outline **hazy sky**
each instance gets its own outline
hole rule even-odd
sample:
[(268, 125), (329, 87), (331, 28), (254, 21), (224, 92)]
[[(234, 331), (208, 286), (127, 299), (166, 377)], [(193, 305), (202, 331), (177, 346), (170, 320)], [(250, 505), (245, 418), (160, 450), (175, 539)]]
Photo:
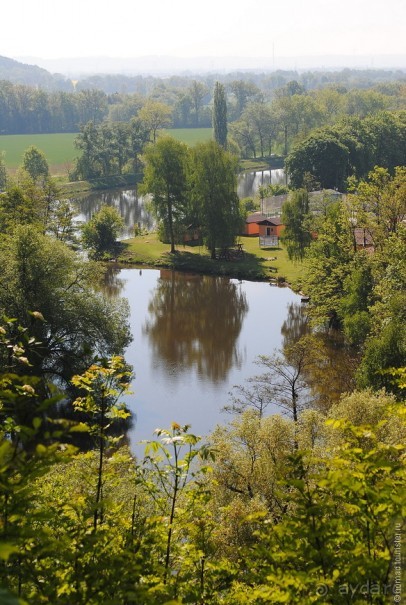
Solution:
[(385, 54), (406, 54), (406, 0), (270, 0), (113, 0), (3, 0), (1, 11), (0, 55), (11, 57), (29, 56), (47, 58), (109, 56), (114, 57), (137, 57), (149, 55), (194, 56), (209, 56), (286, 57), (310, 55), (343, 54), (375, 56)]

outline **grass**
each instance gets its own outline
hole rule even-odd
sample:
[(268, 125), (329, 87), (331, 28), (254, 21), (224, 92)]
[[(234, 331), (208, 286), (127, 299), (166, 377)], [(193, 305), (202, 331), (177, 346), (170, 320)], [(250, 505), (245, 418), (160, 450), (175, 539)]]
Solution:
[(180, 128), (178, 129), (169, 129), (164, 132), (169, 135), (185, 143), (190, 146), (195, 146), (197, 143), (206, 142), (213, 139), (213, 132), (212, 128)]
[(169, 254), (169, 244), (164, 244), (158, 240), (156, 233), (149, 233), (122, 242), (122, 249), (118, 257), (118, 262), (160, 267), (165, 267), (214, 275), (223, 275), (240, 279), (257, 280), (272, 280), (288, 282), (293, 289), (300, 290), (300, 277), (304, 267), (289, 260), (286, 250), (281, 248), (259, 249), (258, 238), (242, 236), (238, 239), (243, 244), (244, 258), (231, 261), (212, 260), (204, 246), (178, 246), (176, 254)]
[[(13, 171), (21, 165), (23, 155), (26, 149), (32, 145), (43, 151), (47, 159), (50, 169), (51, 174), (56, 175), (63, 175), (67, 177), (68, 170), (72, 168), (75, 159), (80, 153), (74, 146), (74, 141), (78, 133), (53, 133), (47, 134), (0, 135), (0, 152), (5, 151), (5, 162), (7, 169)], [(170, 129), (165, 132), (191, 146), (199, 142), (204, 142), (212, 138), (212, 128), (197, 128), (195, 129)]]
[(61, 133), (57, 134), (41, 134), (19, 135), (0, 135), (0, 151), (5, 151), (5, 161), (7, 169), (15, 169), (21, 165), (23, 155), (25, 150), (32, 145), (43, 151), (51, 168), (51, 172), (55, 174), (59, 172), (67, 173), (68, 168), (72, 166), (74, 158), (79, 154), (78, 150), (74, 146), (74, 140), (78, 134), (75, 133)]
[[(66, 183), (69, 170), (73, 167), (74, 159), (81, 153), (75, 148), (74, 143), (77, 133), (54, 133), (52, 134), (6, 135), (0, 135), (0, 152), (5, 151), (5, 163), (8, 170), (14, 171), (21, 165), (23, 155), (26, 149), (33, 145), (45, 153), (52, 176), (60, 176)], [(190, 146), (211, 140), (213, 136), (212, 128), (195, 128), (183, 129), (169, 129), (164, 132)], [(251, 160), (241, 160), (240, 164), (241, 170), (254, 170), (269, 169), (270, 165), (278, 167), (283, 165), (283, 159), (276, 157)]]

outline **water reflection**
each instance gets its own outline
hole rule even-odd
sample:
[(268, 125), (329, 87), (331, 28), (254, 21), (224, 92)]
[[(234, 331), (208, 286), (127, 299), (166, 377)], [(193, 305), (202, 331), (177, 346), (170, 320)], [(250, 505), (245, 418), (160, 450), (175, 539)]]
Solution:
[(241, 329), (244, 317), (248, 311), (248, 306), (245, 293), (240, 289), (238, 284), (226, 278), (178, 273), (168, 270), (162, 270), (148, 307), (149, 316), (143, 327), (143, 333), (148, 336), (155, 359), (160, 359), (165, 371), (176, 375), (176, 379), (181, 379), (182, 374), (195, 370), (201, 379), (208, 379), (214, 383), (225, 381), (232, 366), (239, 370), (243, 361), (243, 356), (236, 346)]
[(118, 263), (112, 262), (105, 267), (105, 271), (103, 275), (101, 286), (102, 292), (109, 298), (115, 298), (121, 295), (125, 285), (124, 282), (120, 276), (121, 267)]
[(286, 181), (284, 169), (267, 170), (243, 173), (239, 175), (238, 180), (237, 193), (240, 198), (253, 197), (258, 194), (258, 188), (261, 186), (265, 186), (271, 184), (286, 185)]
[(342, 333), (335, 331), (327, 333), (317, 333), (318, 346), (323, 358), (323, 364), (317, 367), (313, 367), (307, 378), (317, 402), (317, 406), (320, 411), (325, 412), (330, 408), (332, 404), (337, 402), (343, 394), (351, 392), (355, 389), (355, 371), (359, 362), (356, 351), (347, 345), (344, 340)]
[(167, 427), (174, 421), (183, 424), (191, 424), (194, 434), (208, 435), (218, 423), (224, 422), (223, 408), (228, 402), (233, 385), (240, 384), (259, 371), (254, 361), (259, 354), (270, 354), (282, 344), (281, 326), (286, 317), (288, 304), (301, 299), (288, 288), (270, 287), (268, 283), (231, 280), (227, 278), (161, 272), (156, 269), (122, 268), (119, 276), (124, 285), (122, 295), (127, 298), (130, 308), (130, 323), (133, 340), (126, 352), (126, 360), (134, 367), (135, 377), (132, 386), (133, 395), (129, 396), (127, 402), (136, 420), (130, 435), (132, 451), (140, 453), (142, 447), (136, 444), (142, 439), (149, 439), (157, 427)]
[[(155, 222), (149, 212), (146, 196), (139, 195), (137, 187), (130, 189), (113, 189), (105, 191), (97, 191), (81, 195), (71, 199), (78, 209), (79, 213), (75, 220), (82, 222), (86, 222), (104, 205), (115, 207), (124, 220), (125, 227), (121, 235), (122, 239), (134, 236), (134, 226), (151, 231), (155, 228)], [(237, 192), (240, 198), (253, 197), (257, 194), (259, 185), (276, 184), (285, 184), (285, 174), (283, 169), (247, 172), (239, 175), (238, 180)]]
[(332, 404), (337, 402), (344, 393), (351, 392), (355, 387), (355, 379), (354, 375), (358, 362), (356, 352), (346, 344), (342, 334), (334, 329), (327, 332), (312, 330), (307, 313), (306, 305), (291, 302), (288, 306), (288, 314), (282, 325), (281, 332), (283, 336), (283, 347), (291, 345), (307, 334), (313, 333), (315, 340), (315, 344), (320, 354), (321, 363), (308, 366), (306, 372), (306, 380), (312, 391), (316, 407), (325, 413)]
[(296, 302), (288, 304), (288, 311), (287, 316), (281, 327), (281, 333), (283, 336), (283, 347), (291, 345), (298, 341), (302, 337), (310, 333), (310, 327), (307, 313), (305, 305)]
[(115, 189), (87, 194), (83, 196), (77, 197), (72, 200), (79, 209), (78, 221), (86, 222), (100, 209), (102, 205), (108, 205), (116, 208), (124, 220), (125, 228), (121, 235), (123, 239), (134, 236), (134, 226), (138, 225), (141, 229), (152, 230), (155, 224), (147, 208), (145, 196), (139, 195), (137, 188), (127, 190)]

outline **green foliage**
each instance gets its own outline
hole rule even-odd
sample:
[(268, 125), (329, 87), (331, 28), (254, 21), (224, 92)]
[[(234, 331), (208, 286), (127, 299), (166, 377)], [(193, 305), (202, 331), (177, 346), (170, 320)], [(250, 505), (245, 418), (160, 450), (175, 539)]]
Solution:
[(104, 511), (103, 492), (105, 457), (106, 448), (116, 442), (107, 432), (114, 421), (125, 419), (130, 416), (126, 406), (120, 399), (124, 395), (130, 393), (129, 384), (131, 373), (126, 366), (123, 358), (119, 356), (114, 356), (103, 363), (93, 364), (81, 375), (72, 377), (72, 384), (80, 390), (86, 392), (85, 396), (78, 397), (73, 403), (73, 408), (77, 411), (83, 412), (90, 417), (89, 432), (95, 436), (99, 453), (99, 461), (97, 473), (97, 483), (94, 507), (93, 527), (95, 531), (103, 521)]
[(302, 261), (304, 257), (306, 248), (309, 246), (312, 239), (311, 230), (311, 217), (309, 211), (309, 199), (308, 192), (302, 189), (290, 193), (289, 197), (284, 203), (282, 207), (282, 222), (285, 226), (281, 239), (287, 248), (289, 259)]
[[(181, 535), (185, 538), (191, 528), (188, 524), (192, 522), (195, 511), (195, 503), (201, 504), (204, 493), (204, 478), (209, 469), (205, 466), (196, 467), (196, 460), (198, 456), (203, 462), (213, 457), (213, 453), (205, 444), (197, 446), (201, 438), (189, 433), (189, 426), (182, 426), (173, 422), (170, 430), (162, 429), (156, 429), (156, 433), (160, 440), (146, 441), (144, 463), (145, 471), (144, 476), (146, 480), (145, 486), (152, 497), (160, 513), (164, 515), (167, 521), (164, 555), (164, 573), (163, 578), (164, 584), (173, 584), (173, 576), (181, 577), (187, 572), (183, 567), (186, 554), (193, 559), (195, 565), (206, 553), (202, 543), (203, 550), (195, 549), (190, 545), (183, 554), (182, 547), (176, 549), (176, 555), (173, 551), (175, 542), (182, 541)], [(186, 523), (177, 528), (178, 517), (182, 517)], [(203, 524), (202, 531), (207, 530)], [(202, 584), (201, 591), (205, 590)]]
[[(383, 387), (402, 396), (394, 383), (383, 370), (399, 368), (405, 366), (405, 321), (406, 255), (405, 231), (402, 221), (405, 211), (405, 177), (403, 168), (397, 167), (392, 178), (386, 169), (377, 167), (369, 173), (367, 180), (358, 182), (352, 179), (350, 186), (358, 193), (349, 195), (344, 202), (327, 205), (325, 212), (312, 218), (316, 237), (306, 252), (307, 273), (302, 285), (311, 297), (310, 313), (316, 323), (328, 321), (330, 326), (343, 328), (348, 343), (358, 346), (362, 354), (361, 364), (357, 373), (359, 386), (363, 388), (370, 386), (378, 389)], [(356, 239), (356, 229), (369, 235), (375, 248), (361, 249)]]
[(270, 106), (260, 101), (248, 104), (244, 110), (238, 122), (231, 125), (232, 132), (245, 157), (249, 151), (255, 158), (258, 148), (261, 158), (267, 154), (271, 157), (273, 137), (275, 133), (275, 124), (272, 118), (272, 114)]
[(24, 152), (22, 165), (23, 169), (27, 171), (30, 175), (34, 181), (47, 178), (49, 174), (49, 167), (44, 153), (32, 145)]
[[(353, 603), (364, 603), (366, 589), (368, 600), (375, 593), (377, 603), (387, 602), (384, 594), (393, 594), (394, 578), (391, 572), (394, 550), (395, 523), (399, 523), (402, 513), (402, 488), (404, 481), (403, 445), (388, 446), (377, 438), (372, 425), (353, 426), (348, 421), (331, 421), (330, 426), (346, 432), (346, 443), (330, 452), (327, 446), (326, 456), (321, 458), (299, 452), (291, 458), (291, 469), (286, 482), (290, 490), (290, 511), (280, 523), (270, 520), (257, 531), (257, 541), (244, 562), (249, 570), (247, 581), (252, 587), (249, 603), (326, 603), (342, 603), (343, 596), (354, 586)], [(369, 447), (360, 448), (359, 443), (366, 439)], [(261, 566), (253, 564), (260, 559)], [(239, 602), (238, 593), (233, 597)]]
[(91, 219), (82, 226), (82, 243), (85, 249), (89, 250), (90, 257), (97, 259), (100, 258), (105, 254), (110, 254), (114, 253), (117, 238), (124, 225), (124, 221), (118, 211), (113, 207), (103, 205), (100, 209)]
[(2, 150), (2, 152), (0, 152), (0, 192), (1, 192), (6, 188), (7, 180), (7, 171), (5, 163), (5, 154)]
[(395, 168), (393, 177), (386, 168), (376, 166), (368, 174), (364, 180), (358, 181), (352, 178), (349, 182), (349, 189), (355, 193), (347, 197), (347, 203), (351, 210), (354, 226), (364, 230), (364, 232), (372, 242), (376, 250), (380, 249), (386, 245), (387, 238), (398, 229), (406, 215), (406, 168), (399, 166)]
[[(92, 284), (97, 283), (99, 271), (95, 266), (86, 262), (61, 242), (39, 233), (29, 226), (18, 226), (12, 235), (3, 236), (0, 248), (0, 261), (4, 269), (0, 278), (0, 311), (18, 319), (17, 324), (28, 329), (35, 340), (42, 343), (34, 352), (28, 352), (28, 358), (32, 366), (29, 373), (42, 377), (54, 376), (60, 383), (68, 382), (72, 375), (82, 371), (90, 365), (95, 355), (108, 356), (114, 353), (119, 354), (131, 339), (126, 321), (128, 313), (125, 303), (109, 301), (96, 291)], [(38, 319), (32, 316), (32, 310), (39, 313)]]
[[(395, 533), (400, 531), (403, 501), (406, 427), (404, 409), (385, 393), (357, 392), (346, 397), (330, 410), (328, 423), (319, 412), (304, 410), (296, 423), (277, 415), (265, 417), (252, 410), (244, 412), (226, 427), (218, 427), (207, 446), (185, 426), (173, 423), (169, 429), (156, 429), (156, 439), (146, 442), (146, 458), (139, 464), (126, 448), (101, 449), (107, 425), (125, 412), (119, 402), (130, 378), (122, 358), (114, 357), (104, 363), (95, 364), (73, 381), (85, 394), (76, 402), (78, 409), (87, 411), (96, 421), (91, 430), (99, 440), (99, 449), (84, 454), (58, 444), (57, 439), (83, 426), (53, 420), (43, 433), (44, 418), (37, 413), (30, 424), (17, 423), (10, 415), (2, 424), (9, 432), (0, 434), (0, 578), (4, 602), (87, 604), (141, 603), (148, 605), (203, 602), (214, 605), (242, 603), (330, 603), (339, 605), (349, 593), (353, 602), (361, 604), (371, 596), (372, 602), (385, 603), (383, 590), (394, 590)], [(52, 402), (41, 402), (32, 379), (1, 374), (0, 405), (26, 396), (32, 404), (37, 397), (41, 415)], [(11, 344), (6, 323), (0, 338), (6, 348)], [(13, 350), (17, 358), (25, 352), (22, 346)]]
[(215, 259), (216, 247), (228, 246), (234, 242), (242, 221), (236, 189), (236, 158), (226, 151), (214, 141), (208, 143), (197, 145), (191, 150), (190, 172), (191, 196), (197, 210), (198, 219), (201, 226), (205, 242), (212, 255)]
[(268, 184), (268, 189), (269, 193), (273, 196), (283, 195), (289, 193), (289, 188), (287, 185), (275, 184), (270, 184), (269, 186)]
[(228, 130), (227, 125), (227, 107), (225, 89), (222, 83), (216, 82), (214, 91), (213, 106), (213, 123), (214, 139), (216, 143), (225, 149), (227, 148), (227, 134)]
[(47, 178), (35, 181), (26, 171), (20, 171), (15, 179), (8, 179), (6, 190), (0, 196), (0, 233), (11, 232), (19, 224), (29, 224), (45, 233), (49, 233), (64, 242), (72, 244), (75, 240), (75, 232), (73, 221), (75, 214), (72, 204), (61, 196), (61, 192), (53, 179)]
[(314, 224), (317, 237), (311, 244), (306, 253), (306, 266), (307, 270), (303, 286), (311, 297), (311, 312), (316, 321), (323, 322), (328, 321), (330, 326), (338, 327), (342, 320), (339, 312), (341, 305), (342, 298), (345, 293), (344, 282), (351, 273), (354, 254), (353, 236), (348, 214), (342, 204), (332, 204), (327, 208), (326, 215)]
[(285, 164), (286, 169), (289, 175), (291, 186), (295, 188), (303, 187), (303, 180), (305, 173), (311, 174), (313, 178), (319, 182), (322, 188), (336, 188), (340, 190), (344, 189), (346, 180), (349, 175), (349, 150), (338, 138), (328, 133), (321, 133), (312, 135), (302, 143), (298, 144), (286, 159)]
[(406, 159), (405, 132), (405, 112), (392, 113), (388, 112), (382, 112), (375, 115), (366, 117), (363, 121), (357, 118), (345, 120), (332, 127), (326, 127), (316, 131), (298, 143), (286, 159), (285, 165), (290, 177), (291, 185), (296, 188), (302, 187), (305, 173), (309, 174), (320, 183), (322, 188), (337, 188), (345, 191), (347, 177), (354, 175), (358, 178), (363, 178), (376, 166), (380, 166), (392, 172), (396, 166), (404, 166)]
[(145, 124), (146, 128), (150, 135), (150, 139), (154, 144), (156, 141), (158, 131), (169, 126), (171, 122), (171, 108), (166, 104), (153, 99), (148, 99), (147, 101), (140, 110), (138, 114), (139, 119)]
[(250, 213), (252, 213), (258, 210), (259, 210), (259, 206), (258, 202), (254, 201), (254, 199), (250, 197), (246, 198), (244, 198), (240, 200), (240, 204), (243, 215), (245, 216)]
[(403, 225), (399, 225), (396, 231), (386, 239), (382, 249), (374, 254), (371, 260), (374, 280), (373, 303), (369, 309), (370, 315), (371, 328), (365, 343), (364, 355), (358, 373), (360, 387), (372, 386), (377, 389), (384, 387), (401, 397), (405, 397), (402, 391), (384, 370), (403, 368), (406, 364), (406, 346), (405, 313), (406, 303), (405, 299), (406, 283), (406, 231)]
[(343, 320), (343, 325), (344, 333), (351, 344), (362, 344), (365, 340), (369, 333), (371, 328), (371, 321), (369, 309), (373, 301), (373, 293), (374, 281), (372, 273), (372, 268), (367, 255), (361, 253), (355, 256), (353, 269), (344, 282), (344, 295), (341, 301), (341, 307), (339, 313)]
[(156, 216), (162, 223), (164, 232), (168, 234), (171, 245), (171, 252), (175, 253), (175, 235), (177, 227), (181, 224), (185, 224), (187, 183), (186, 176), (187, 149), (186, 145), (170, 137), (163, 137), (154, 145), (147, 148), (144, 155), (144, 159), (146, 163), (142, 188), (147, 193), (152, 194), (152, 207)]

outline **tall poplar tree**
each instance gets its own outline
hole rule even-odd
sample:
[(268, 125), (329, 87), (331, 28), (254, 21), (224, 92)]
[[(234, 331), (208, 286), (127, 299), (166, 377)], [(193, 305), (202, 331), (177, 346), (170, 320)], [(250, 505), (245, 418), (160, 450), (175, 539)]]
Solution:
[(214, 92), (213, 122), (214, 136), (214, 140), (225, 149), (227, 148), (227, 108), (225, 91), (224, 86), (220, 83), (216, 81)]

